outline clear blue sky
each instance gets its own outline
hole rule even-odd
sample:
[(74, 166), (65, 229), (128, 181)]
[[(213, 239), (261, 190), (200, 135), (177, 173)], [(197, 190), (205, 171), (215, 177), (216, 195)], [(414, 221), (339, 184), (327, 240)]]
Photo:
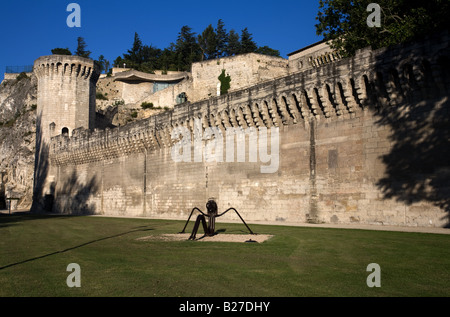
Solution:
[[(171, 42), (175, 42), (182, 26), (189, 25), (198, 35), (210, 24), (215, 27), (219, 18), (223, 20), (228, 31), (232, 29), (238, 32), (247, 27), (258, 45), (271, 47), (280, 51), (281, 56), (287, 58), (286, 54), (321, 40), (315, 33), (316, 16), (318, 11), (318, 0), (289, 0), (285, 1), (265, 0), (252, 1), (242, 0), (214, 0), (204, 1), (186, 0), (130, 1), (100, 0), (16, 0), (2, 2), (0, 8), (0, 78), (2, 81), (6, 66), (32, 65), (37, 58), (44, 55), (51, 55), (51, 49), (58, 47), (68, 48), (74, 53), (77, 43), (76, 39), (80, 36), (85, 39), (88, 50), (92, 52), (91, 58), (96, 59), (102, 54), (111, 62), (131, 48), (136, 31), (144, 44), (154, 46), (162, 49), (168, 47)], [(81, 8), (81, 27), (69, 28), (65, 22), (70, 13), (66, 9), (69, 3), (78, 3)]]

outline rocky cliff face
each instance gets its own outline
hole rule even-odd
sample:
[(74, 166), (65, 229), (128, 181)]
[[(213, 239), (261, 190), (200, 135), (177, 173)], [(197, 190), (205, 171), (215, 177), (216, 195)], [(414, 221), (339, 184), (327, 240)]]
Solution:
[(37, 81), (35, 77), (21, 76), (14, 80), (4, 80), (0, 85), (0, 209), (6, 209), (6, 203), (5, 198), (17, 198), (20, 200), (12, 201), (12, 206), (19, 209), (25, 209), (31, 207), (32, 196), (34, 163), (35, 141), (36, 107)]

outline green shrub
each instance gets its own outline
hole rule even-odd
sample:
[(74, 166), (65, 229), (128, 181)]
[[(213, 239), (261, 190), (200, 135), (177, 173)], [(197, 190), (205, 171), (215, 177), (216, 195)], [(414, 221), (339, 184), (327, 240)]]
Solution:
[(144, 109), (149, 109), (154, 107), (153, 103), (149, 102), (144, 102), (141, 104), (141, 108)]
[(109, 99), (100, 92), (97, 92), (96, 95), (96, 99), (101, 100), (107, 100)]
[(138, 115), (139, 114), (135, 111), (131, 113), (131, 117), (134, 118), (136, 118)]
[(218, 78), (221, 84), (220, 87), (220, 95), (224, 95), (228, 93), (228, 91), (230, 88), (231, 77), (225, 73), (225, 69), (222, 69), (222, 73), (221, 74)]
[(25, 72), (21, 72), (16, 78), (17, 81), (21, 81), (20, 80), (29, 78)]

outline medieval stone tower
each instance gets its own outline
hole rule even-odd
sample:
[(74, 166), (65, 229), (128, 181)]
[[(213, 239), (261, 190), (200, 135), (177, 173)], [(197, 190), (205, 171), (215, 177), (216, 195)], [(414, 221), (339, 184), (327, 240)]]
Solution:
[(99, 71), (93, 60), (77, 56), (55, 55), (39, 57), (34, 64), (34, 72), (38, 80), (36, 135), (36, 151), (34, 185), (33, 209), (43, 209), (48, 210), (52, 207), (55, 172), (52, 168), (49, 159), (51, 137), (58, 135), (69, 136), (73, 130), (82, 127), (86, 129), (93, 129), (95, 124), (95, 106), (96, 84), (99, 77)]

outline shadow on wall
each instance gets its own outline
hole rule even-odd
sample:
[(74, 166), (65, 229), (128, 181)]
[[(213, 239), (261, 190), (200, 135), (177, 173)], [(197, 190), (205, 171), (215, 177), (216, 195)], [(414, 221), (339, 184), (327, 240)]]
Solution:
[[(36, 213), (46, 213), (51, 212), (69, 214), (94, 214), (95, 210), (95, 206), (87, 204), (90, 198), (98, 189), (97, 180), (93, 176), (87, 183), (83, 183), (78, 180), (76, 170), (72, 171), (71, 175), (57, 185), (53, 179), (49, 179), (50, 165), (49, 166), (50, 152), (49, 145), (43, 140), (40, 126), (41, 119), (39, 115), (36, 120), (36, 147), (34, 176), (33, 193), (33, 200), (31, 212)], [(55, 201), (55, 194), (59, 197)]]
[(91, 177), (89, 181), (85, 183), (79, 181), (76, 170), (73, 170), (69, 177), (63, 180), (60, 180), (57, 186), (57, 200), (54, 204), (54, 211), (60, 213), (78, 215), (88, 215), (95, 214), (95, 203), (90, 203), (90, 199), (99, 189), (97, 178), (95, 176)]
[(384, 177), (379, 180), (377, 185), (381, 190), (385, 198), (393, 198), (403, 202), (408, 205), (422, 201), (431, 203), (445, 211), (445, 227), (450, 227), (450, 106), (449, 102), (450, 70), (449, 49), (448, 44), (442, 49), (442, 41), (435, 41), (435, 45), (441, 45), (438, 54), (432, 53), (432, 55), (414, 54), (409, 50), (388, 51), (384, 54), (390, 54), (394, 52), (401, 63), (389, 69), (384, 69), (383, 60), (390, 57), (382, 55), (377, 59), (377, 72), (372, 82), (365, 81), (368, 89), (370, 104), (378, 118), (378, 125), (388, 125), (392, 133), (390, 136), (391, 148), (390, 152), (381, 158), (386, 168)]
[[(0, 180), (0, 210), (6, 209), (7, 205), (6, 204), (5, 187), (1, 179)], [(2, 173), (0, 171), (0, 177), (3, 177)]]
[(45, 192), (44, 191), (45, 182), (49, 171), (49, 145), (45, 143), (42, 137), (41, 124), (41, 117), (39, 114), (36, 119), (36, 137), (35, 160), (34, 169), (33, 192), (33, 199), (31, 209), (31, 211), (35, 213), (46, 212), (50, 212), (52, 208), (53, 199), (51, 194), (44, 196)]

